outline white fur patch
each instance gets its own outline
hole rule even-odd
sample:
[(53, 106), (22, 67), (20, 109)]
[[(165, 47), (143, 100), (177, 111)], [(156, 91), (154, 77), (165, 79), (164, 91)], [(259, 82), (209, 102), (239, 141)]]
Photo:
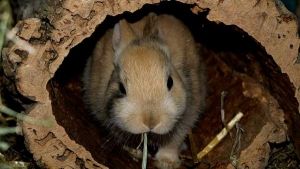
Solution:
[(177, 115), (178, 111), (175, 103), (172, 97), (171, 96), (167, 96), (164, 100), (162, 104), (163, 108), (165, 109), (168, 114), (173, 115)]
[(119, 127), (122, 128), (122, 129), (134, 134), (139, 134), (144, 133), (149, 131), (149, 127), (148, 127), (143, 123), (141, 119), (141, 115), (136, 113), (140, 112), (142, 111), (138, 111), (139, 109), (138, 105), (134, 103), (129, 101), (128, 99), (124, 98), (120, 103), (120, 104), (117, 110), (115, 110), (116, 112), (116, 122)]
[(151, 131), (157, 134), (163, 134), (167, 133), (173, 129), (175, 122), (176, 124), (177, 118), (181, 112), (181, 110), (178, 110), (174, 101), (171, 96), (167, 96), (162, 103), (162, 109), (166, 111), (163, 112), (167, 114), (160, 116), (162, 117), (160, 123)]

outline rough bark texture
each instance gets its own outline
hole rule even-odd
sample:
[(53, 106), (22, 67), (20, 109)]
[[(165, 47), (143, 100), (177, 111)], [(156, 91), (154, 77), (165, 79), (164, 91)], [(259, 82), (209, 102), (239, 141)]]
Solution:
[[(230, 55), (223, 55), (227, 57), (217, 57), (212, 54), (204, 61), (213, 66), (216, 62), (217, 68), (208, 70), (210, 76), (221, 80), (209, 82), (213, 92), (208, 98), (208, 112), (217, 112), (221, 109), (216, 102), (222, 89), (218, 88), (217, 82), (230, 92), (227, 102), (231, 104), (224, 108), (230, 111), (227, 117), (231, 117), (238, 109), (242, 110), (246, 115), (241, 122), (247, 132), (240, 156), (240, 165), (252, 168), (263, 168), (268, 160), (269, 149), (268, 142), (285, 142), (287, 134), (292, 138), (298, 151), (300, 150), (300, 134), (296, 131), (299, 118), (294, 102), (300, 102), (300, 63), (298, 55), (299, 43), (296, 18), (282, 6), (279, 2), (271, 0), (242, 0), (238, 1), (216, 0), (181, 0), (180, 2), (195, 5), (192, 11), (196, 13), (205, 9), (209, 9), (207, 19), (216, 22), (221, 22), (227, 25), (235, 25), (252, 37), (264, 48), (267, 54), (261, 55), (261, 57), (268, 55), (272, 56), (275, 62), (288, 77), (283, 77), (276, 74), (277, 70), (269, 69), (265, 72), (268, 76), (262, 75), (264, 65), (272, 69), (272, 62), (262, 59), (261, 65), (255, 65), (255, 61), (261, 58), (250, 56), (239, 65), (238, 63), (225, 63)], [(141, 8), (145, 4), (152, 4), (159, 3), (159, 0), (126, 1), (122, 0), (97, 0), (81, 1), (66, 0), (62, 1), (53, 1), (41, 11), (40, 18), (31, 18), (20, 21), (16, 26), (18, 30), (17, 35), (21, 40), (29, 42), (35, 49), (36, 53), (30, 53), (22, 46), (11, 44), (4, 52), (4, 68), (7, 75), (14, 78), (19, 92), (37, 103), (27, 111), (29, 116), (39, 119), (61, 119), (59, 124), (56, 120), (54, 126), (49, 128), (25, 123), (21, 124), (28, 148), (33, 154), (35, 159), (49, 168), (107, 168), (98, 162), (101, 157), (96, 157), (97, 150), (91, 154), (92, 149), (97, 147), (79, 145), (89, 140), (85, 138), (75, 140), (77, 132), (72, 136), (66, 129), (83, 122), (72, 118), (69, 126), (63, 126), (64, 116), (58, 112), (64, 108), (58, 108), (60, 103), (51, 99), (46, 86), (72, 48), (77, 45), (94, 32), (97, 25), (101, 24), (107, 15), (115, 16), (126, 11), (133, 12)], [(193, 132), (193, 138), (194, 146), (200, 151), (221, 128), (220, 118), (213, 114), (206, 114)], [(231, 140), (227, 139), (210, 154), (205, 158), (216, 168), (232, 168), (227, 157), (232, 144)], [(244, 69), (246, 67), (256, 72), (237, 73), (232, 76), (232, 70)], [(99, 135), (86, 130), (86, 136), (93, 138)], [(126, 159), (118, 164), (131, 166)], [(294, 103), (284, 104), (284, 99), (290, 100)], [(297, 100), (290, 98), (294, 94)], [(265, 89), (266, 86), (274, 89)], [(56, 115), (52, 112), (57, 109)], [(252, 67), (247, 64), (252, 63)]]

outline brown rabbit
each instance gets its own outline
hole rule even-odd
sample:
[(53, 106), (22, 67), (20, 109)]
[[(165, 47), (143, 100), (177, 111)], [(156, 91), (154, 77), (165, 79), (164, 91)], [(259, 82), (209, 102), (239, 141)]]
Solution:
[[(180, 21), (174, 17), (169, 15), (160, 15), (150, 14), (141, 20), (135, 23), (130, 24), (123, 20), (116, 24), (112, 30), (108, 30), (104, 36), (98, 42), (93, 54), (89, 59), (85, 70), (83, 79), (85, 92), (84, 96), (87, 104), (95, 116), (113, 132), (118, 130), (133, 134), (149, 133), (149, 137), (151, 144), (159, 145), (159, 149), (155, 156), (156, 162), (156, 166), (161, 169), (174, 169), (180, 166), (180, 161), (178, 157), (180, 144), (182, 144), (187, 134), (196, 121), (204, 106), (205, 92), (205, 81), (203, 67), (195, 42), (188, 28)], [(160, 137), (160, 142), (153, 138)]]

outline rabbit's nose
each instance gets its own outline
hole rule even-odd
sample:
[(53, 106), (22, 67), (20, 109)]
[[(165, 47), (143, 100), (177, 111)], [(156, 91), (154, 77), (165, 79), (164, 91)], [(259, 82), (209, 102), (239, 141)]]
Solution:
[(149, 129), (150, 130), (151, 130), (156, 127), (159, 123), (161, 121), (157, 120), (159, 119), (151, 115), (145, 117), (143, 123), (144, 121), (144, 123)]

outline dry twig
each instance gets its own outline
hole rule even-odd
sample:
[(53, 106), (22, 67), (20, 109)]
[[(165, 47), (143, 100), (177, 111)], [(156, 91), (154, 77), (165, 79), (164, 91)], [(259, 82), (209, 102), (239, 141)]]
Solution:
[(229, 130), (231, 130), (239, 120), (243, 117), (243, 113), (241, 112), (239, 112), (228, 124), (225, 128), (223, 128), (221, 132), (218, 134), (217, 135), (203, 150), (197, 154), (197, 159), (200, 160), (208, 153), (217, 145), (218, 145), (223, 138), (228, 134)]

